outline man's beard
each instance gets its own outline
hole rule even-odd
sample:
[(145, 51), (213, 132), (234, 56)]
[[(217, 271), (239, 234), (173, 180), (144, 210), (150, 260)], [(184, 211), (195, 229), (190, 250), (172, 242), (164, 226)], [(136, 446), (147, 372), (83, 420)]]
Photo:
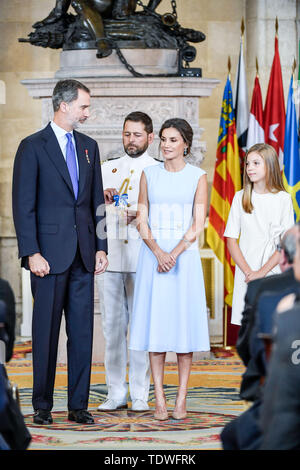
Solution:
[(147, 149), (148, 147), (148, 143), (147, 143), (142, 147), (135, 147), (135, 145), (132, 149), (128, 150), (129, 146), (130, 148), (130, 143), (126, 148), (124, 145), (124, 149), (126, 153), (126, 154), (132, 158), (137, 158), (141, 156)]
[(75, 129), (76, 129), (86, 122), (87, 118), (82, 118), (84, 119), (73, 121), (72, 124), (72, 128)]

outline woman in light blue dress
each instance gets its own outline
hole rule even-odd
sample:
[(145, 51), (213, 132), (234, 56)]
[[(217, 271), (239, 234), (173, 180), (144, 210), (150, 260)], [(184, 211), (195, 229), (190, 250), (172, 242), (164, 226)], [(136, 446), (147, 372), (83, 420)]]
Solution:
[(164, 157), (164, 162), (145, 168), (141, 176), (137, 222), (137, 227), (144, 242), (140, 251), (136, 275), (133, 309), (131, 323), (129, 348), (133, 350), (149, 351), (151, 367), (155, 391), (155, 418), (161, 420), (169, 419), (163, 387), (165, 355), (167, 351), (177, 352), (179, 379), (179, 385), (175, 408), (172, 415), (174, 419), (182, 419), (186, 417), (186, 404), (187, 386), (191, 367), (193, 351), (206, 351), (210, 350), (205, 292), (201, 261), (197, 244), (198, 236), (204, 228), (207, 208), (207, 179), (204, 171), (185, 162), (185, 157), (189, 154), (192, 143), (193, 132), (189, 124), (183, 119), (174, 118), (164, 122), (159, 134), (161, 150)]

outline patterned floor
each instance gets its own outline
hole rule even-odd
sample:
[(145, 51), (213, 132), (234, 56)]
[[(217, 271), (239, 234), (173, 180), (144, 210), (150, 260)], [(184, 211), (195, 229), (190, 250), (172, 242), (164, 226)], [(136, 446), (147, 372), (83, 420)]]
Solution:
[(103, 364), (93, 364), (89, 408), (95, 419), (95, 424), (85, 426), (67, 421), (66, 404), (67, 390), (66, 386), (67, 370), (66, 365), (58, 365), (56, 378), (53, 415), (54, 424), (50, 426), (35, 426), (32, 421), (31, 393), (32, 381), (32, 365), (30, 359), (19, 354), (6, 366), (11, 381), (19, 386), (22, 411), (33, 439), (29, 449), (65, 450), (69, 449), (76, 450), (93, 449), (118, 450), (153, 449), (158, 450), (221, 449), (219, 435), (224, 425), (244, 410), (244, 402), (239, 399), (239, 386), (244, 367), (235, 352), (227, 358), (217, 351), (210, 359), (194, 362), (189, 383), (189, 392), (187, 401), (188, 415), (186, 419), (179, 421), (172, 419), (171, 414), (175, 403), (178, 381), (176, 364), (167, 365), (165, 373), (165, 390), (170, 419), (160, 423), (153, 418), (154, 402), (153, 386), (151, 385), (149, 401), (150, 411), (140, 413), (132, 412), (130, 408), (113, 413), (97, 411), (97, 407), (106, 397), (105, 373)]

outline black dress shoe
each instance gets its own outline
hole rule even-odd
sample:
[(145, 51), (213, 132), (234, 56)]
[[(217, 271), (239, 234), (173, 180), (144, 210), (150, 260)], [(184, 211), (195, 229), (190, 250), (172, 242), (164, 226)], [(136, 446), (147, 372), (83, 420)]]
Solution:
[(33, 421), (36, 424), (43, 425), (52, 424), (53, 422), (52, 418), (51, 413), (50, 411), (41, 409), (37, 409), (34, 414)]
[(81, 424), (94, 424), (94, 420), (91, 414), (86, 410), (82, 409), (83, 410), (70, 410), (68, 414), (68, 418), (70, 421), (74, 421)]

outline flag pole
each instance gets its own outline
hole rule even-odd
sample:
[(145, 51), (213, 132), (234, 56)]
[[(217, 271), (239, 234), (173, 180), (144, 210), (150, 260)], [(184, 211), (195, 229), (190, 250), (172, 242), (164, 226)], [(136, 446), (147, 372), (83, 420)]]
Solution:
[(241, 24), (241, 38), (243, 42), (244, 40), (244, 36), (245, 28), (244, 17), (242, 17)]
[[(224, 299), (224, 332), (223, 345), (224, 349), (226, 349), (228, 348), (227, 343), (227, 329), (228, 311), (228, 307), (225, 301), (225, 297)], [(229, 55), (228, 57), (228, 77), (230, 81), (231, 79), (231, 59)], [(224, 297), (225, 295), (225, 289), (224, 291)]]
[(296, 63), (296, 60), (294, 56), (294, 59), (292, 67), (292, 72), (294, 80), (295, 80)]
[[(239, 163), (239, 157), (234, 114), (232, 90), (230, 79), (231, 69), (231, 58), (227, 55), (227, 71), (225, 72), (227, 77), (223, 95), (218, 136), (218, 142), (213, 183), (214, 190), (211, 195), (209, 215), (209, 220), (206, 238), (208, 244), (224, 267), (224, 276), (222, 310), (222, 335), (221, 344), (227, 345), (230, 341), (227, 337), (231, 332), (231, 326), (228, 322), (231, 313), (228, 309), (228, 316), (225, 310), (225, 298), (227, 303), (231, 301), (224, 296), (232, 292), (234, 273), (234, 268), (231, 264), (227, 254), (226, 241), (220, 231), (220, 217), (224, 225), (226, 224), (229, 212), (229, 206), (231, 205), (235, 192), (241, 190), (241, 183)], [(219, 171), (224, 168), (225, 163), (226, 173), (220, 178)], [(232, 184), (233, 191), (228, 191), (228, 183), (229, 177)], [(225, 316), (228, 317), (226, 325)]]
[[(299, 96), (298, 83), (296, 80), (296, 71), (297, 65), (295, 57), (294, 58), (294, 59), (292, 67), (293, 86), (293, 92), (294, 98)], [(298, 110), (295, 104), (295, 107), (296, 113), (298, 121), (299, 121), (300, 109), (300, 104), (298, 104)], [(298, 125), (298, 135), (299, 133), (299, 128), (300, 122)]]
[(228, 342), (228, 337), (227, 339), (228, 331), (228, 306), (226, 302), (224, 302), (224, 333), (223, 344), (223, 348), (226, 350), (231, 350), (235, 347), (227, 344)]
[(296, 81), (295, 78), (296, 64), (296, 60), (294, 56), (294, 59), (292, 67), (293, 84), (293, 92), (295, 96), (296, 87), (295, 85)]
[[(226, 350), (231, 350), (232, 348), (232, 346), (228, 346), (227, 343), (227, 337), (228, 329), (227, 325), (228, 319), (228, 306), (224, 298), (224, 331), (223, 344), (223, 348)], [(231, 58), (232, 57), (228, 56), (228, 75), (229, 81), (231, 78)]]
[(224, 349), (226, 349), (228, 348), (227, 343), (227, 329), (228, 311), (228, 307), (226, 303), (225, 302), (224, 309), (224, 332), (223, 345)]
[(259, 68), (257, 56), (256, 57), (256, 77), (259, 78)]

